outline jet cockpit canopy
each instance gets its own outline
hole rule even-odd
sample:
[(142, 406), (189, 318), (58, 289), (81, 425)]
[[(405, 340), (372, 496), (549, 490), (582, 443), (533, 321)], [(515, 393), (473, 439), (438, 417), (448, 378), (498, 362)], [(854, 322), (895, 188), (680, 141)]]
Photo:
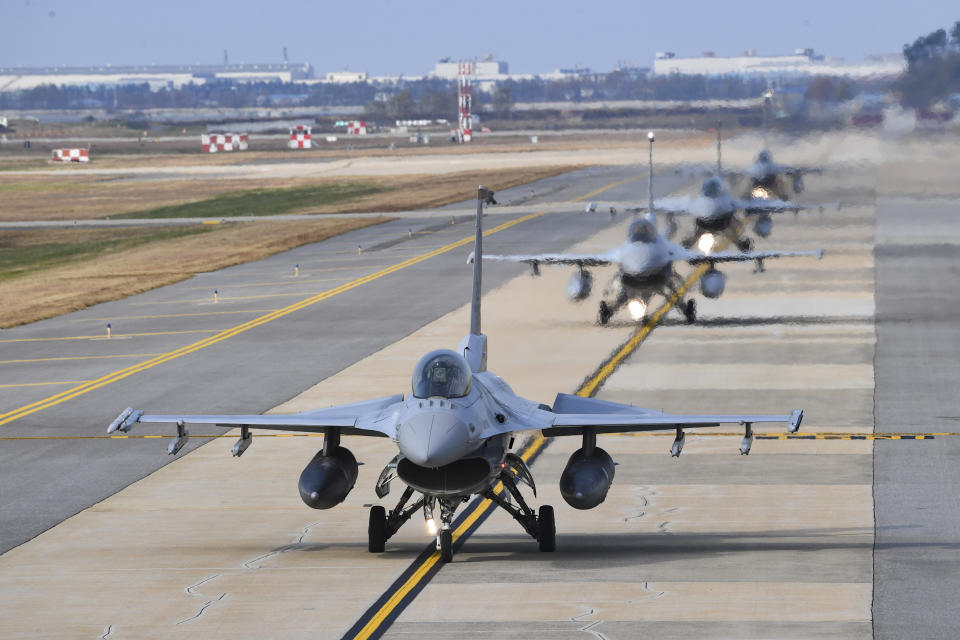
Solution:
[(702, 184), (701, 192), (703, 196), (710, 198), (717, 198), (723, 192), (723, 186), (720, 178), (715, 176), (706, 179)]
[(431, 352), (424, 356), (417, 364), (414, 370), (412, 380), (412, 392), (414, 397), (419, 398), (442, 397), (447, 399), (467, 396), (472, 382), (472, 373), (468, 364), (464, 358), (456, 352), (445, 349), (439, 349)]
[(657, 234), (656, 228), (652, 222), (646, 219), (640, 218), (631, 223), (628, 232), (628, 237), (631, 242), (638, 242), (647, 244), (652, 243), (656, 240)]

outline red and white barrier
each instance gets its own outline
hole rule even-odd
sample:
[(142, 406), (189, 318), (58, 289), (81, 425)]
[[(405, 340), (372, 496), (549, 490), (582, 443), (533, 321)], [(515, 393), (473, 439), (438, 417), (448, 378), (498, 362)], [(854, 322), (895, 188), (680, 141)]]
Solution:
[(201, 134), (201, 148), (203, 153), (215, 153), (219, 151), (223, 152), (248, 149), (248, 134), (224, 133), (226, 134)]
[(351, 121), (347, 123), (347, 134), (352, 135), (367, 135), (367, 123), (363, 121)]
[(298, 125), (294, 128), (290, 128), (290, 136), (288, 146), (291, 149), (310, 149), (312, 144), (311, 141), (311, 127), (302, 125)]
[(90, 161), (90, 156), (89, 149), (72, 148), (70, 149), (53, 149), (52, 161), (57, 162), (81, 162), (85, 163)]

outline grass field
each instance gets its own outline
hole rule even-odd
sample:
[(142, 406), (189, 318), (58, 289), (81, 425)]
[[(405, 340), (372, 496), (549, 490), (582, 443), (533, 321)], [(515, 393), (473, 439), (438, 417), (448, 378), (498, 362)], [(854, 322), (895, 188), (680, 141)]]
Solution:
[(351, 202), (361, 197), (381, 192), (388, 188), (374, 183), (336, 182), (303, 186), (269, 189), (256, 189), (230, 192), (194, 202), (160, 207), (111, 216), (111, 218), (157, 218), (262, 216), (288, 213), (310, 207), (328, 207)]
[(10, 303), (0, 305), (0, 329), (59, 315), (99, 303), (117, 299), (189, 278), (195, 274), (263, 258), (282, 251), (328, 238), (355, 229), (383, 222), (388, 218), (336, 218), (324, 220), (252, 222), (171, 230), (109, 229), (76, 229), (12, 232), (0, 231), (0, 299)]
[(126, 250), (154, 242), (159, 242), (211, 231), (213, 227), (202, 225), (187, 228), (145, 229), (59, 229), (0, 231), (0, 283), (19, 276), (84, 260), (93, 259), (121, 249)]
[(81, 171), (65, 171), (54, 176), (38, 175), (0, 175), (0, 221), (79, 220), (113, 217), (155, 217), (151, 210), (192, 211), (188, 215), (202, 217), (227, 217), (231, 211), (244, 212), (257, 205), (262, 213), (339, 213), (417, 209), (444, 205), (469, 198), (478, 183), (500, 190), (572, 170), (574, 165), (515, 169), (468, 171), (436, 175), (403, 175), (356, 178), (278, 178), (253, 181), (241, 179), (187, 179), (137, 180), (128, 175), (108, 176), (85, 174)]

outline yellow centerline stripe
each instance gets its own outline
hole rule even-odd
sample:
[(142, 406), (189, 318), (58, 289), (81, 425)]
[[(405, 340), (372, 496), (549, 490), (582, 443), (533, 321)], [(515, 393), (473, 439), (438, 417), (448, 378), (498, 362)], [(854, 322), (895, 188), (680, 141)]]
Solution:
[[(153, 367), (195, 352), (312, 305), (437, 256), (468, 244), (474, 240), (472, 235), (359, 278), (221, 332), (152, 359), (111, 373), (76, 387), (0, 415), (0, 426), (15, 420), (56, 405)], [(485, 237), (494, 234), (543, 215), (546, 211), (541, 211), (506, 222), (483, 233)]]
[(0, 388), (28, 387), (43, 386), (56, 385), (77, 384), (87, 382), (85, 381), (71, 380), (73, 381), (62, 381), (40, 382), (26, 383), (4, 384), (0, 384)]
[[(275, 309), (249, 309), (247, 310), (231, 310), (189, 313), (169, 314), (141, 315), (75, 319), (68, 321), (73, 323), (88, 322), (102, 322), (106, 321), (115, 322), (119, 320), (130, 320), (159, 319), (225, 315), (251, 313), (267, 313)], [(213, 300), (207, 299), (204, 301), (213, 304)], [(219, 298), (222, 303), (229, 298)]]
[[(0, 343), (46, 342), (51, 341), (90, 340), (97, 340), (106, 339), (104, 334), (94, 335), (59, 337), (30, 338), (8, 339), (0, 339)], [(113, 338), (158, 336), (201, 333), (216, 333), (219, 329), (201, 329), (199, 330), (186, 330), (154, 332), (126, 333), (117, 333), (113, 334)]]
[(0, 360), (0, 364), (14, 364), (39, 362), (99, 359), (130, 358), (139, 357), (151, 357), (161, 355), (157, 353), (143, 353), (141, 354), (96, 355), (89, 356), (53, 357), (28, 359)]

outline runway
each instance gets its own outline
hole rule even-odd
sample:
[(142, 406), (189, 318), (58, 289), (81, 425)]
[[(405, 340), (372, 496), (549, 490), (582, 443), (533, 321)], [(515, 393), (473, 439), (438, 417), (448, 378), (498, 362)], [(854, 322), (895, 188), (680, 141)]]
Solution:
[[(306, 510), (293, 489), (300, 469), (320, 444), (316, 438), (259, 438), (240, 461), (229, 456), (230, 440), (217, 439), (168, 465), (162, 440), (3, 442), (0, 477), (4, 490), (0, 575), (5, 601), (0, 630), (5, 637), (451, 637), (633, 638), (746, 637), (846, 638), (901, 637), (906, 623), (917, 637), (936, 637), (957, 622), (947, 604), (952, 576), (926, 573), (931, 562), (947, 565), (957, 541), (948, 440), (902, 443), (869, 441), (758, 440), (750, 456), (738, 456), (739, 437), (690, 436), (680, 459), (669, 458), (670, 437), (602, 435), (600, 443), (619, 463), (609, 499), (595, 511), (577, 512), (562, 502), (555, 482), (577, 439), (555, 439), (534, 463), (539, 503), (557, 507), (558, 552), (544, 555), (507, 515), (496, 511), (467, 539), (452, 564), (413, 585), (408, 603), (360, 635), (351, 633), (430, 543), (416, 517), (376, 557), (366, 552), (366, 510), (378, 472), (395, 449), (389, 442), (348, 437), (344, 442), (364, 463), (357, 486), (343, 505), (325, 513)], [(178, 350), (458, 242), (471, 234), (465, 222), (408, 237), (409, 221), (397, 221), (131, 298), (0, 334), (3, 358), (0, 381), (0, 395), (3, 435), (98, 434), (123, 406), (213, 412), (293, 411), (406, 390), (415, 359), (431, 348), (455, 345), (466, 329), (466, 243), (31, 414), (29, 404), (69, 389)], [(902, 351), (914, 339), (899, 307), (883, 311), (914, 273), (934, 287), (924, 252), (882, 247), (903, 204), (876, 201), (871, 168), (809, 180), (810, 198), (845, 201), (843, 211), (782, 216), (759, 248), (826, 249), (824, 260), (768, 261), (766, 274), (752, 274), (750, 265), (729, 265), (727, 292), (716, 302), (698, 296), (699, 324), (687, 327), (674, 310), (600, 387), (596, 397), (674, 411), (777, 412), (805, 408), (804, 431), (865, 433), (911, 429), (883, 403), (892, 374), (917, 380), (926, 360)], [(621, 315), (608, 327), (595, 326), (595, 301), (573, 306), (561, 297), (568, 272), (548, 269), (536, 280), (516, 267), (490, 264), (485, 271), (484, 330), (490, 337), (490, 366), (524, 396), (550, 403), (556, 391), (573, 392), (637, 330)], [(622, 240), (625, 220), (583, 214), (579, 204), (570, 212), (533, 217), (491, 216), (490, 226), (515, 223), (489, 236), (486, 251), (607, 249)], [(548, 196), (573, 200), (634, 176), (602, 193), (612, 200), (645, 199), (643, 172), (615, 168), (588, 170)], [(921, 379), (949, 416), (952, 352), (936, 346), (957, 344), (955, 331), (933, 312), (928, 320), (940, 333), (928, 345), (944, 374)], [(916, 431), (930, 430), (930, 407), (911, 406)], [(944, 460), (925, 470), (919, 446)], [(942, 224), (947, 207), (927, 211), (931, 224)], [(666, 193), (682, 185), (664, 178), (656, 185)], [(921, 598), (940, 595), (944, 607), (925, 606)], [(407, 308), (386, 303), (399, 297), (418, 301)], [(113, 320), (114, 339), (104, 339), (105, 322)], [(948, 270), (953, 253), (938, 248)], [(905, 584), (917, 598), (903, 603)]]

